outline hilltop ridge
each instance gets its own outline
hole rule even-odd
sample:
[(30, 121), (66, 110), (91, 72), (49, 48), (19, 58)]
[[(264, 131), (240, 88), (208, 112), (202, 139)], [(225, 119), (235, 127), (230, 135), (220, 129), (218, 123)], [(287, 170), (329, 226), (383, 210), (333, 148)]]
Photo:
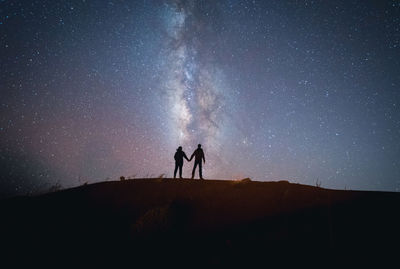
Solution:
[(400, 239), (398, 211), (400, 199), (399, 193), (332, 190), (282, 181), (272, 182), (259, 182), (246, 179), (237, 181), (172, 179), (159, 179), (138, 179), (96, 183), (33, 197), (19, 197), (0, 201), (0, 208), (4, 220), (0, 225), (1, 236), (11, 252), (30, 254), (45, 251), (55, 258), (66, 250), (100, 257), (120, 256), (141, 261), (149, 253), (167, 258), (178, 253), (184, 255), (178, 260), (195, 259), (201, 254), (203, 264), (231, 264), (246, 263), (251, 256), (251, 261), (276, 258), (277, 253), (304, 253), (335, 257), (340, 254), (345, 256), (347, 251), (386, 253), (397, 250), (389, 247)]

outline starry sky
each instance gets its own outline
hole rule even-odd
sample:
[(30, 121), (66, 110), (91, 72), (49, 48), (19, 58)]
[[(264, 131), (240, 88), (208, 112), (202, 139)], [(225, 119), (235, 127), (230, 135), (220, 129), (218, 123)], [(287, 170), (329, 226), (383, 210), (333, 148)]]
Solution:
[[(14, 1), (0, 0), (0, 197), (41, 192), (55, 185), (67, 187), (124, 177), (158, 177), (161, 173), (171, 178), (173, 174), (175, 149), (180, 145), (189, 157), (200, 142), (204, 147), (206, 162), (203, 171), (204, 178), (235, 179), (247, 177), (262, 181), (287, 180), (294, 183), (315, 185), (318, 180), (322, 187), (337, 189), (400, 191), (400, 1), (341, 0), (335, 1), (188, 0), (96, 1), (82, 0)], [(190, 176), (193, 163), (184, 164), (184, 176)]]

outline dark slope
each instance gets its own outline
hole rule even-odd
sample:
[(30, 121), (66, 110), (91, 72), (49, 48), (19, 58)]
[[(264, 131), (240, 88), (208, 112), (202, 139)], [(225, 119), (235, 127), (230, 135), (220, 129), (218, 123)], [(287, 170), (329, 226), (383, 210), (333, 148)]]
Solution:
[(273, 260), (290, 261), (294, 256), (312, 260), (323, 258), (332, 261), (360, 257), (368, 258), (374, 256), (390, 260), (397, 255), (400, 244), (400, 197), (399, 193), (330, 190), (285, 182), (226, 181), (210, 180), (137, 179), (118, 182), (104, 182), (34, 197), (21, 197), (0, 201), (2, 220), (0, 225), (2, 243), (8, 251), (2, 253), (8, 257), (15, 255), (39, 261), (44, 260), (83, 261), (94, 263), (103, 261), (153, 264), (182, 263), (189, 265), (201, 264), (244, 265), (255, 262), (269, 262)]

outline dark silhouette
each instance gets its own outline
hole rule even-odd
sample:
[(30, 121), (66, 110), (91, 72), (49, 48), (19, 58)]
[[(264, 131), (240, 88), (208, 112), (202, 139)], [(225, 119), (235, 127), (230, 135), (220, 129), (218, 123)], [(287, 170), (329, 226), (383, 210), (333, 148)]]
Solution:
[(188, 161), (190, 161), (187, 157), (184, 151), (183, 151), (181, 146), (179, 146), (174, 156), (175, 162), (174, 179), (176, 178), (176, 174), (179, 167), (179, 177), (182, 178), (182, 172), (183, 162), (183, 158), (184, 158)]
[(49, 264), (56, 265), (65, 260), (65, 254), (73, 250), (74, 254), (65, 262), (91, 268), (106, 265), (110, 267), (167, 268), (185, 267), (194, 263), (203, 268), (229, 268), (268, 267), (293, 268), (302, 263), (307, 266), (317, 264), (323, 267), (344, 263), (351, 264), (373, 261), (384, 265), (398, 262), (400, 235), (400, 192), (385, 192), (332, 190), (283, 181), (260, 182), (248, 179), (238, 180), (179, 180), (135, 179), (122, 181), (98, 182), (46, 194), (21, 196), (0, 200), (0, 235), (2, 248), (0, 254), (2, 264), (16, 264), (16, 268), (39, 267)]
[(205, 164), (205, 156), (203, 151), (201, 147), (201, 144), (198, 144), (198, 148), (193, 152), (189, 161), (191, 161), (193, 157), (195, 157), (195, 161), (194, 166), (192, 172), (192, 179), (194, 178), (195, 172), (197, 165), (199, 166), (199, 175), (200, 179), (203, 179), (202, 174), (202, 160), (203, 160)]

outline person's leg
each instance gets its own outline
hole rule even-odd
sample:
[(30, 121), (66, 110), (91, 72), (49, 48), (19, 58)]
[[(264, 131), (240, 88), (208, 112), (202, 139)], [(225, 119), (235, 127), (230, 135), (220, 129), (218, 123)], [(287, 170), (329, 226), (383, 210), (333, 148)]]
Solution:
[(179, 165), (179, 177), (182, 178), (182, 170), (183, 164)]
[(200, 160), (199, 165), (199, 173), (200, 179), (203, 179), (202, 174), (202, 163)]
[(176, 178), (176, 174), (178, 169), (178, 165), (179, 164), (175, 163), (174, 176), (174, 180)]
[(195, 174), (196, 167), (198, 163), (197, 163), (195, 160), (194, 165), (192, 172), (192, 180), (194, 178)]

